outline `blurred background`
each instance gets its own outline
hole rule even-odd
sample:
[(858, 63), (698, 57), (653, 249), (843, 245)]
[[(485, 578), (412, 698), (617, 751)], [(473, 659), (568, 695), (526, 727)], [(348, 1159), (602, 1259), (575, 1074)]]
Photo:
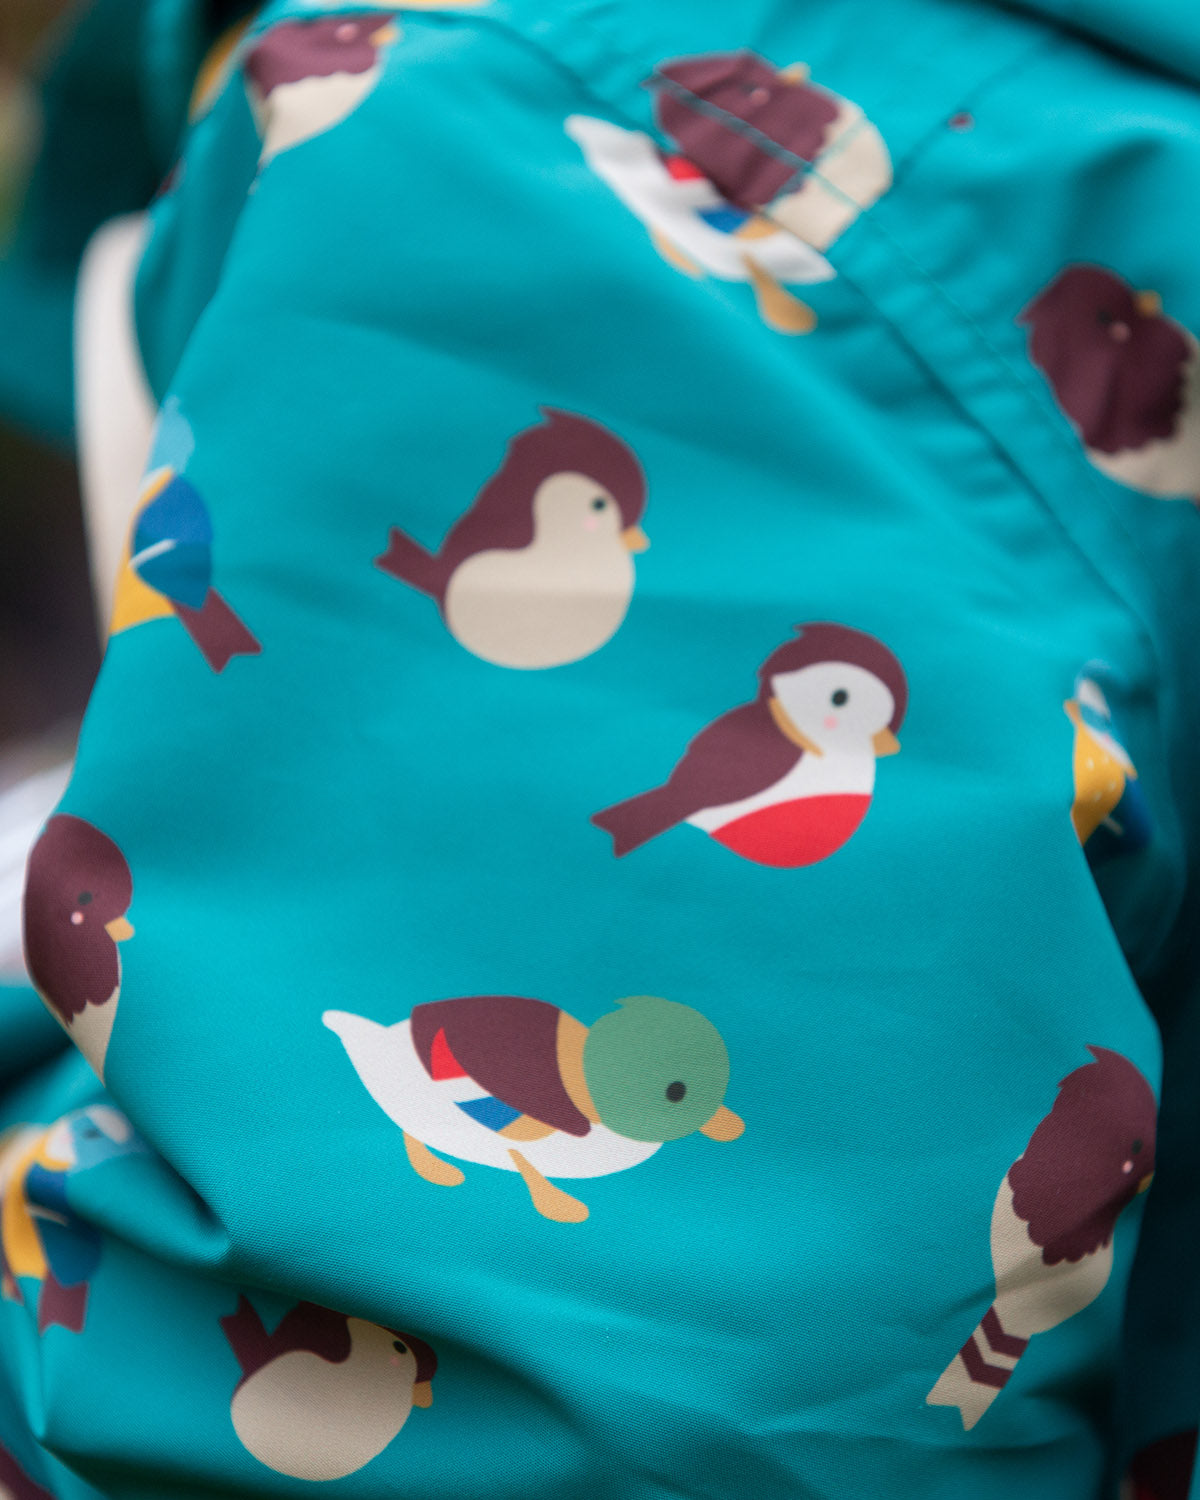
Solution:
[[(30, 771), (67, 755), (101, 658), (90, 591), (77, 477), (67, 436), (19, 429), (0, 411), (0, 792)], [(35, 81), (56, 49), (66, 8), (65, 0), (0, 0), (0, 260), (11, 250), (41, 131)], [(0, 308), (0, 342), (8, 335)]]

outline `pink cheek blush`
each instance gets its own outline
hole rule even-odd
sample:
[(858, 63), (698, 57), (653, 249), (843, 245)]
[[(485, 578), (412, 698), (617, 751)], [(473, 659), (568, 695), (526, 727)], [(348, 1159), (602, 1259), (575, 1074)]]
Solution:
[(598, 521), (594, 518), (589, 516), (583, 520), (583, 528), (590, 532), (597, 530)]
[(1131, 330), (1129, 325), (1122, 321), (1117, 321), (1112, 324), (1109, 329), (1110, 335), (1115, 342), (1122, 343), (1128, 340), (1131, 335)]
[(357, 28), (351, 23), (347, 23), (337, 28), (335, 32), (335, 36), (337, 40), (344, 43), (348, 43), (354, 41), (357, 35)]
[(71, 924), (77, 926), (82, 925), (84, 918), (83, 913), (77, 910), (71, 914)]
[(835, 730), (838, 726), (839, 721), (836, 716), (831, 715), (825, 717), (823, 721), (823, 727), (829, 730)]
[(1122, 1171), (1125, 1175), (1131, 1173), (1133, 1169), (1133, 1164), (1132, 1160), (1126, 1160), (1122, 1166)]

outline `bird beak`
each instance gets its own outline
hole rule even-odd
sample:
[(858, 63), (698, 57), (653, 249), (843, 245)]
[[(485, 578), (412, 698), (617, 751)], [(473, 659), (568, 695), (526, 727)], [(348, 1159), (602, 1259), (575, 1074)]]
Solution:
[(798, 62), (787, 66), (780, 70), (780, 76), (789, 83), (795, 85), (802, 85), (808, 82), (810, 75), (809, 66), (803, 62)]
[(413, 1391), (413, 1406), (429, 1409), (432, 1405), (433, 1401), (432, 1387), (430, 1381), (423, 1381), (414, 1384)]
[(1157, 292), (1144, 290), (1137, 293), (1134, 299), (1136, 309), (1143, 317), (1152, 318), (1162, 315), (1162, 298)]
[(124, 941), (134, 936), (135, 930), (131, 923), (123, 916), (114, 919), (105, 924), (105, 930), (114, 942)]
[(398, 26), (393, 22), (389, 21), (380, 27), (376, 32), (371, 34), (370, 41), (377, 46), (391, 45), (401, 40), (401, 32)]
[(823, 755), (823, 750), (801, 731), (790, 718), (777, 698), (772, 696), (769, 701), (769, 708), (776, 726), (784, 736), (806, 752), (818, 757)]
[(872, 741), (874, 752), (877, 757), (889, 756), (899, 752), (901, 748), (900, 742), (890, 728), (885, 728), (873, 736)]
[(1137, 1190), (1138, 1194), (1144, 1193), (1150, 1186), (1154, 1176), (1153, 1171), (1143, 1177), (1138, 1184)]
[(625, 547), (632, 553), (642, 553), (650, 547), (650, 541), (640, 526), (635, 525), (625, 529), (621, 534), (621, 540)]
[(728, 1142), (736, 1139), (743, 1134), (745, 1128), (744, 1121), (733, 1111), (722, 1105), (706, 1123), (699, 1127), (701, 1133), (712, 1140)]

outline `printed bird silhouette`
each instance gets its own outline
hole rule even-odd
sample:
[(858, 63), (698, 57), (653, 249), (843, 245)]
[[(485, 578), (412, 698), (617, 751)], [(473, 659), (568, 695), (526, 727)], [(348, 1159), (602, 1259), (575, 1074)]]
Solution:
[(1149, 1083), (1128, 1059), (1109, 1049), (1090, 1046), (1093, 1060), (1063, 1078), (1051, 1112), (1043, 1119), (1000, 1185), (991, 1218), (991, 1251), (996, 1293), (989, 1310), (926, 1397), (928, 1404), (957, 1407), (965, 1430), (974, 1427), (1008, 1383), (1032, 1336), (1053, 1329), (1088, 1306), (1104, 1290), (1113, 1264), (1113, 1233), (1120, 1214), (1149, 1183), (1154, 1170), (1157, 1105)]
[(571, 115), (564, 126), (580, 147), (589, 167), (645, 225), (655, 247), (667, 262), (693, 277), (711, 276), (724, 281), (749, 283), (754, 290), (759, 315), (769, 327), (786, 334), (809, 333), (816, 325), (815, 313), (784, 285), (829, 281), (835, 274), (829, 262), (806, 242), (759, 213), (733, 205), (686, 156), (662, 152), (649, 136), (588, 115)]
[(1149, 843), (1152, 827), (1147, 800), (1137, 779), (1137, 772), (1117, 733), (1110, 707), (1094, 675), (1097, 664), (1084, 669), (1076, 679), (1074, 697), (1064, 702), (1064, 710), (1075, 727), (1073, 761), (1075, 792), (1071, 814), (1073, 826), (1090, 864), (1095, 867), (1115, 856), (1135, 852)]
[(1057, 404), (1079, 435), (1090, 463), (1110, 477), (1151, 496), (1200, 499), (1200, 346), (1190, 332), (1163, 312), (1158, 293), (1136, 290), (1118, 275), (1098, 265), (1079, 264), (1066, 267), (1022, 312), (1018, 321), (1028, 326), (1030, 358), (1048, 380)]
[(876, 759), (900, 750), (897, 734), (907, 707), (907, 684), (898, 660), (876, 638), (844, 626), (824, 623), (797, 626), (798, 636), (773, 652), (760, 669), (758, 697), (722, 715), (694, 738), (665, 784), (601, 811), (590, 820), (611, 835), (618, 858), (683, 822), (688, 822), (747, 860), (783, 869), (819, 862), (841, 848), (860, 826), (873, 799)]
[(739, 210), (764, 214), (773, 225), (786, 229), (819, 251), (827, 250), (865, 210), (892, 186), (892, 160), (880, 134), (856, 104), (809, 82), (807, 67), (798, 63), (781, 70), (748, 49), (676, 59), (657, 66), (651, 79), (658, 125), (684, 156)]
[(67, 1190), (71, 1178), (109, 1160), (146, 1150), (123, 1114), (107, 1105), (93, 1105), (66, 1115), (50, 1127), (17, 1127), (0, 1144), (0, 1287), (8, 1300), (22, 1303), (21, 1278), (38, 1282), (38, 1332), (56, 1324), (80, 1333), (86, 1320), (90, 1283), (101, 1261), (102, 1237), (97, 1229), (73, 1210)]
[(106, 1056), (120, 994), (121, 962), (118, 944), (135, 935), (126, 915), (132, 900), (132, 876), (125, 858), (113, 840), (85, 820), (72, 815), (57, 814), (49, 819), (29, 858), (23, 904), (23, 928), (26, 965), (35, 988), (103, 1082)]
[(588, 1206), (550, 1183), (549, 1177), (582, 1178), (613, 1174), (648, 1160), (663, 1144), (698, 1131), (716, 1141), (731, 1141), (743, 1133), (743, 1121), (723, 1104), (729, 1075), (728, 1053), (716, 1028), (693, 1008), (656, 997), (632, 996), (588, 1027), (554, 1005), (519, 996), (470, 996), (418, 1005), (409, 1019), (388, 1027), (343, 1011), (326, 1011), (322, 1021), (338, 1036), (369, 1095), (403, 1132), (409, 1163), (426, 1181), (445, 1186), (461, 1185), (465, 1174), (433, 1152), (521, 1174), (537, 1212), (559, 1222), (580, 1222), (588, 1216)]
[(242, 1296), (234, 1313), (219, 1320), (243, 1373), (231, 1401), (231, 1418), (240, 1442), (260, 1463), (284, 1475), (311, 1481), (331, 1481), (356, 1472), (382, 1452), (402, 1430), (414, 1405), (429, 1408), (437, 1362), (433, 1350), (420, 1339), (304, 1301), (292, 1307), (270, 1334), (247, 1297)]
[(319, 135), (345, 120), (366, 100), (382, 78), (388, 49), (401, 38), (395, 11), (373, 11), (279, 21), (247, 53), (244, 68), (250, 102), (262, 140), (260, 167), (280, 153)]
[(51, 1492), (33, 1481), (22, 1468), (7, 1448), (0, 1444), (0, 1500), (55, 1500)]
[(133, 526), (129, 550), (118, 577), (110, 635), (152, 619), (175, 615), (215, 672), (222, 672), (234, 656), (259, 654), (261, 645), (211, 584), (213, 527), (201, 495), (186, 477), (167, 467), (150, 473)]
[(649, 546), (639, 524), (646, 505), (645, 479), (637, 459), (625, 443), (590, 418), (542, 407), (543, 422), (512, 439), (502, 464), (433, 554), (398, 528), (392, 528), (388, 550), (375, 560), (378, 568), (436, 600), (450, 633), (470, 652), (498, 666), (536, 670), (573, 662), (600, 649), (618, 630), (628, 609), (634, 585), (632, 554)]

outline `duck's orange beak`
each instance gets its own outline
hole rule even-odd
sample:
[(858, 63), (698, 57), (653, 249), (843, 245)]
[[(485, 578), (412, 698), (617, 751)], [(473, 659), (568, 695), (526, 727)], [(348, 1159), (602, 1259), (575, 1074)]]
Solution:
[(875, 757), (882, 757), (898, 753), (902, 747), (899, 740), (890, 728), (885, 728), (873, 736), (872, 741)]
[(432, 1387), (430, 1381), (422, 1381), (414, 1384), (413, 1391), (413, 1405), (422, 1408), (431, 1408), (433, 1401)]
[(1144, 290), (1137, 293), (1134, 299), (1136, 309), (1143, 317), (1152, 318), (1162, 316), (1162, 298), (1157, 292)]
[(105, 924), (105, 931), (114, 942), (124, 941), (134, 936), (135, 930), (131, 923), (122, 915)]
[(632, 553), (640, 553), (648, 549), (650, 545), (649, 539), (640, 526), (635, 525), (625, 529), (621, 534), (621, 540), (624, 546)]
[(745, 1126), (742, 1118), (723, 1104), (706, 1123), (699, 1127), (701, 1133), (712, 1140), (729, 1142), (736, 1139), (744, 1132)]

